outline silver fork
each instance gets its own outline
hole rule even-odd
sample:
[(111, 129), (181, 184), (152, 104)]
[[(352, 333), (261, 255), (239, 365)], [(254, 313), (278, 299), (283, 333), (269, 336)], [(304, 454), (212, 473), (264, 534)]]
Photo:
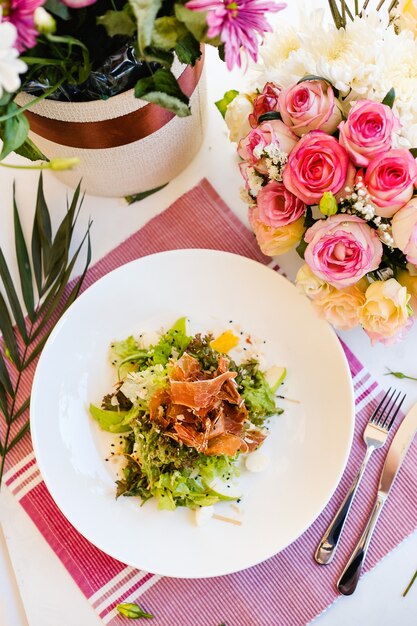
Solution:
[(386, 393), (371, 416), (363, 434), (363, 438), (367, 448), (363, 461), (355, 478), (347, 494), (335, 516), (326, 531), (315, 553), (315, 560), (320, 564), (324, 565), (330, 562), (335, 554), (342, 531), (345, 522), (357, 489), (362, 477), (368, 461), (373, 451), (384, 446), (390, 430), (405, 398), (405, 394), (398, 405), (397, 404), (402, 392), (397, 393), (395, 389), (391, 392), (391, 387)]

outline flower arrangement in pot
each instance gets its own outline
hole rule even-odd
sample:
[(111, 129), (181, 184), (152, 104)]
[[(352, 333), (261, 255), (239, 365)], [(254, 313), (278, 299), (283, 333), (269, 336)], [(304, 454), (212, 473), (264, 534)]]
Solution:
[(253, 89), (237, 95), (227, 107), (226, 118), (232, 140), (236, 142), (244, 184), (242, 195), (249, 205), (249, 218), (262, 252), (272, 256), (282, 254), (295, 247), (304, 261), (295, 280), (321, 315), (338, 329), (348, 330), (361, 325), (373, 342), (392, 343), (405, 336), (417, 312), (417, 110), (415, 96), (417, 85), (417, 49), (416, 30), (410, 31), (409, 3), (395, 7), (395, 2), (387, 4), (388, 10), (368, 11), (358, 4), (328, 0), (334, 22), (326, 24), (323, 11), (313, 12), (299, 29), (280, 22), (275, 33), (268, 36), (262, 51), (262, 60), (254, 69)]
[(65, 160), (77, 156), (83, 165), (74, 172), (61, 172), (67, 182), (74, 185), (82, 175), (87, 191), (103, 195), (128, 195), (165, 184), (187, 165), (200, 146), (204, 125), (204, 82), (202, 76), (205, 43), (216, 46), (229, 67), (241, 63), (241, 53), (245, 51), (256, 60), (259, 39), (270, 27), (264, 16), (264, 12), (281, 10), (285, 5), (259, 0), (239, 0), (228, 4), (218, 0), (194, 0), (190, 2), (167, 0), (6, 0), (1, 3), (2, 15), (0, 22), (0, 136), (3, 141), (0, 163), (11, 151), (32, 159), (51, 159), (50, 169), (60, 170), (75, 161)]

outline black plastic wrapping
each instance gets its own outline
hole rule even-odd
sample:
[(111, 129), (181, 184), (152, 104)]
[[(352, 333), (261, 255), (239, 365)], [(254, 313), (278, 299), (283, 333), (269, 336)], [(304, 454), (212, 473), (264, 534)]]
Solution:
[[(53, 100), (77, 102), (91, 101), (101, 99), (106, 99), (132, 88), (139, 78), (148, 76), (157, 68), (157, 64), (150, 64), (137, 60), (133, 46), (126, 43), (122, 48), (107, 58), (101, 66), (90, 74), (89, 78), (84, 83), (77, 85), (62, 85), (48, 98)], [(37, 96), (42, 95), (51, 85), (33, 80), (27, 83), (24, 88), (25, 92)]]

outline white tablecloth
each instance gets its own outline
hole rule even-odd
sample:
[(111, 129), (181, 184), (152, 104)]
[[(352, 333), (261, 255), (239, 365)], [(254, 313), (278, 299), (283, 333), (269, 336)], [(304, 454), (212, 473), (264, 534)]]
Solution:
[[(209, 122), (204, 144), (192, 164), (175, 180), (155, 196), (129, 206), (122, 200), (86, 197), (74, 238), (80, 240), (90, 215), (94, 222), (92, 230), (93, 263), (168, 206), (180, 195), (206, 177), (240, 218), (246, 222), (246, 208), (239, 197), (240, 178), (234, 147), (229, 143), (226, 128), (214, 104), (226, 90), (242, 85), (242, 77), (227, 72), (213, 48), (207, 51)], [(0, 514), (30, 626), (99, 626), (101, 622), (62, 565), (25, 513), (6, 489), (1, 494)], [(401, 594), (417, 566), (417, 533), (416, 532), (363, 578), (355, 594), (348, 598), (343, 597), (314, 621), (320, 626), (361, 624), (380, 626), (398, 624), (409, 626), (416, 624), (417, 585), (404, 600)], [(29, 235), (33, 216), (38, 172), (0, 169), (0, 211), (1, 217), (0, 244), (7, 259), (14, 259), (12, 203), (12, 181), (16, 180), (17, 198), (25, 232)], [(406, 342), (391, 347), (377, 346), (373, 348), (364, 334), (358, 330), (343, 334), (343, 338), (361, 361), (386, 387), (393, 380), (384, 378), (386, 367), (416, 374), (417, 326), (409, 334)], [(17, 602), (10, 572), (0, 542), (0, 626), (21, 626), (25, 624)], [(65, 189), (52, 175), (45, 174), (45, 191), (50, 206), (57, 206), (56, 219), (60, 219), (65, 206)], [(395, 381), (398, 387), (407, 391), (406, 410), (417, 400), (417, 382)], [(300, 262), (294, 252), (279, 259), (281, 265), (292, 278)], [(24, 163), (18, 157), (11, 157), (8, 162)], [(286, 10), (291, 15), (295, 13), (295, 7)], [(229, 626), (251, 626), (246, 623)], [(287, 625), (291, 626), (291, 615)]]

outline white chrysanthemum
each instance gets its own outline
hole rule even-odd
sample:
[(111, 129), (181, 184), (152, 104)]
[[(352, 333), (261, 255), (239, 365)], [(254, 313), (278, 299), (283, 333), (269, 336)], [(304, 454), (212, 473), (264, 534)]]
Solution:
[(19, 75), (27, 70), (26, 64), (18, 58), (18, 51), (13, 47), (16, 39), (17, 32), (15, 26), (8, 22), (0, 23), (0, 97), (3, 95), (4, 91), (12, 93), (18, 90), (21, 84)]

